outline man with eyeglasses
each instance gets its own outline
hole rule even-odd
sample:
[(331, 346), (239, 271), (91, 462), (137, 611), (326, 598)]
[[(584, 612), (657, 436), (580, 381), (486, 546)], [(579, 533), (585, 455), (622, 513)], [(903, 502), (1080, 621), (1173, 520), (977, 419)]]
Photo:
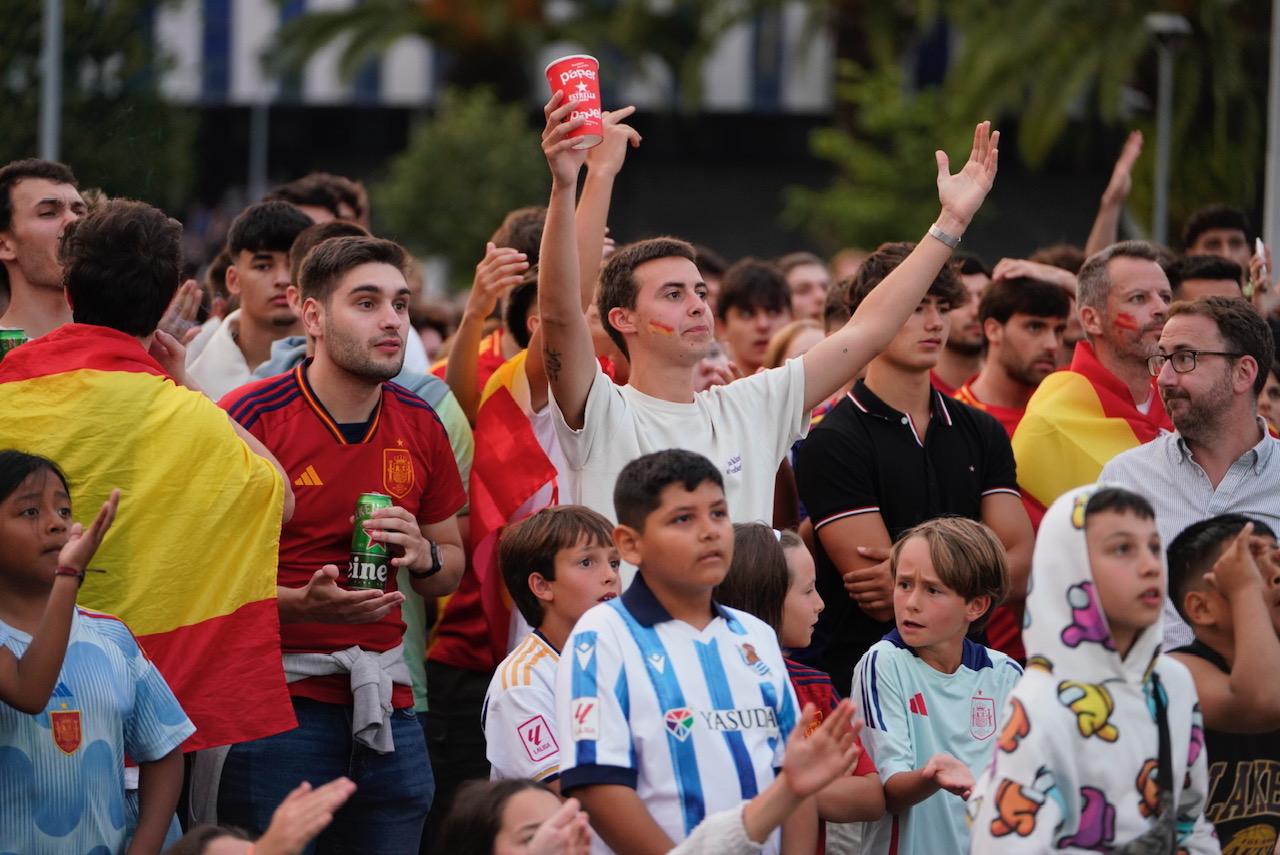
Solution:
[[(1267, 325), (1245, 299), (1214, 297), (1174, 304), (1160, 337), (1158, 351), (1148, 359), (1148, 369), (1177, 431), (1117, 456), (1104, 467), (1099, 480), (1124, 486), (1147, 497), (1152, 503), (1162, 541), (1167, 544), (1192, 522), (1225, 513), (1239, 513), (1265, 522), (1274, 529), (1280, 522), (1280, 451), (1256, 409), (1274, 354), (1274, 343)], [(1193, 633), (1166, 598), (1164, 621), (1164, 645), (1166, 650), (1192, 643)]]
[(1103, 466), (1117, 454), (1148, 442), (1173, 428), (1145, 362), (1155, 352), (1171, 299), (1171, 289), (1154, 244), (1125, 240), (1090, 256), (1078, 274), (1077, 308), (1086, 339), (1076, 345), (1070, 368), (1047, 376), (1033, 394), (1012, 439), (1021, 492), (1032, 522), (1037, 526), (1047, 507), (1065, 491), (1097, 481)]

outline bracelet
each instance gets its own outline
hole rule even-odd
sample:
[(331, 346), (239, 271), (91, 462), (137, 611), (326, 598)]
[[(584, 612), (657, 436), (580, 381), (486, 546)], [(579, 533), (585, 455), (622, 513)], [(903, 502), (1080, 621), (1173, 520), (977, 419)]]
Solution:
[(66, 565), (59, 565), (55, 570), (55, 576), (68, 576), (77, 578), (77, 584), (82, 584), (84, 579), (84, 572)]
[(940, 228), (935, 223), (930, 226), (928, 230), (928, 235), (938, 240), (949, 248), (954, 250), (960, 244), (961, 238), (947, 233)]

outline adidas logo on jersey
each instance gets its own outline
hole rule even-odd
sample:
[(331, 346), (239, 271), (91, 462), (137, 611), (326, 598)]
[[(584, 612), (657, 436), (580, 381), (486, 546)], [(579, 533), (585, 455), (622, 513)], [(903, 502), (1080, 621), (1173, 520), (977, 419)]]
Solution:
[(922, 693), (917, 693), (909, 699), (909, 712), (927, 717), (928, 715), (926, 704)]
[(292, 482), (296, 486), (322, 486), (324, 482), (320, 478), (313, 465), (308, 465), (301, 475)]

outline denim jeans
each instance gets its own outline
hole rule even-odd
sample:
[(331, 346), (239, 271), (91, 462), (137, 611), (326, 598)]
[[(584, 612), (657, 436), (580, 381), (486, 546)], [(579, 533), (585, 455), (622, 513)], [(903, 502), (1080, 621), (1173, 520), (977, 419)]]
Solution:
[(299, 726), (291, 731), (231, 747), (223, 768), (218, 791), (218, 824), (236, 826), (251, 832), (265, 832), (273, 812), (289, 792), (305, 780), (316, 787), (342, 775), (356, 782), (357, 791), (335, 815), (333, 821), (304, 852), (308, 855), (335, 853), (386, 853), (392, 855), (417, 852), (423, 824), (432, 802), (434, 783), (422, 729), (412, 708), (394, 710), (391, 720), (395, 752), (383, 755), (353, 741), (350, 707), (297, 698), (292, 699)]

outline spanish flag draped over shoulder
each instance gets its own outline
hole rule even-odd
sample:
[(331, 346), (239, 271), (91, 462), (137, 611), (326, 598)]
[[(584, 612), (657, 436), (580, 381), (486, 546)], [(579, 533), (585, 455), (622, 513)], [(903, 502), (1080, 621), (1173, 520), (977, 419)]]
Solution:
[[(502, 661), (507, 652), (510, 600), (498, 564), (497, 544), (501, 531), (539, 490), (556, 479), (557, 471), (535, 436), (528, 415), (530, 409), (528, 384), (525, 370), (526, 350), (509, 359), (493, 373), (483, 391), (474, 429), (475, 451), (470, 484), (472, 574), (478, 589), (488, 629), (488, 644), (495, 663)], [(524, 508), (529, 514), (541, 508)]]
[(1077, 343), (1070, 370), (1051, 373), (1035, 391), (1012, 439), (1020, 488), (1033, 524), (1037, 528), (1048, 506), (1060, 495), (1079, 486), (1096, 482), (1103, 466), (1117, 454), (1155, 439), (1160, 433), (1174, 430), (1158, 393), (1154, 388), (1150, 410), (1145, 415), (1136, 408), (1127, 385), (1099, 363), (1087, 341)]
[(120, 617), (130, 627), (198, 730), (181, 747), (189, 751), (265, 737), (296, 726), (283, 674), (275, 584), (284, 487), (275, 469), (237, 437), (224, 412), (201, 393), (178, 387), (131, 336), (104, 327), (69, 324), (10, 352), (0, 365), (0, 445), (52, 458), (69, 477), (76, 518), (88, 523), (114, 487), (122, 491), (118, 517), (91, 564), (105, 573), (88, 573), (77, 602)]

